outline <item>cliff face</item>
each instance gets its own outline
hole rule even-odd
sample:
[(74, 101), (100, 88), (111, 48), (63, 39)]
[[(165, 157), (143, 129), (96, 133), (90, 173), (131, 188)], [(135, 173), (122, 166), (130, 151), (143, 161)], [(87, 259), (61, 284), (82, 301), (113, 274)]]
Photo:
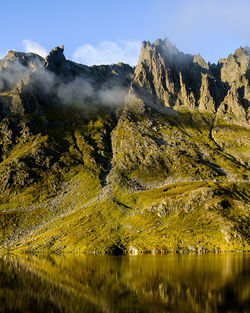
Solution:
[[(159, 171), (159, 176), (170, 182), (176, 179), (213, 179), (218, 176), (222, 178), (228, 176), (242, 179), (247, 175), (248, 159), (236, 150), (232, 152), (233, 156), (225, 155), (225, 146), (232, 148), (247, 149), (249, 138), (245, 132), (241, 132), (241, 139), (234, 137), (237, 136), (228, 129), (229, 125), (249, 128), (248, 117), (249, 103), (248, 99), (249, 77), (249, 57), (248, 48), (238, 50), (226, 60), (220, 60), (217, 66), (213, 64), (209, 66), (199, 55), (191, 56), (178, 51), (166, 38), (164, 41), (159, 40), (152, 44), (148, 42), (143, 43), (141, 53), (130, 88), (130, 93), (122, 115), (113, 133), (114, 166), (121, 170), (139, 171), (143, 175), (148, 174), (147, 181), (152, 176), (152, 172)], [(239, 168), (234, 166), (237, 162), (241, 167), (243, 176), (239, 176)], [(232, 166), (223, 166), (229, 159), (233, 161)], [(229, 76), (230, 71), (235, 71), (234, 77)], [(225, 142), (221, 143), (221, 137), (224, 137)], [(222, 126), (225, 122), (228, 126)]]
[(208, 111), (214, 113), (218, 110), (224, 114), (228, 113), (228, 117), (232, 113), (232, 117), (236, 117), (234, 123), (239, 123), (248, 121), (249, 96), (249, 48), (241, 48), (235, 51), (234, 55), (229, 55), (228, 59), (222, 59), (216, 64), (208, 65), (200, 55), (189, 55), (181, 52), (166, 39), (164, 41), (158, 40), (153, 44), (146, 42), (143, 43), (138, 64), (135, 70), (135, 77), (132, 86), (135, 90), (139, 88), (144, 90), (145, 94), (149, 93), (156, 96), (164, 106), (171, 107), (175, 107), (179, 106), (191, 109), (197, 109), (200, 111)]
[(44, 59), (36, 55), (10, 51), (0, 64), (0, 240), (2, 249), (18, 249), (28, 251), (76, 251), (106, 253), (191, 250), (195, 251), (216, 250), (248, 250), (249, 205), (248, 181), (249, 173), (249, 104), (250, 98), (249, 69), (250, 51), (248, 47), (238, 49), (226, 59), (222, 59), (216, 64), (207, 64), (201, 56), (183, 54), (166, 38), (153, 43), (143, 42), (140, 56), (137, 66), (133, 68), (123, 63), (88, 67), (65, 59), (62, 47), (57, 47)]

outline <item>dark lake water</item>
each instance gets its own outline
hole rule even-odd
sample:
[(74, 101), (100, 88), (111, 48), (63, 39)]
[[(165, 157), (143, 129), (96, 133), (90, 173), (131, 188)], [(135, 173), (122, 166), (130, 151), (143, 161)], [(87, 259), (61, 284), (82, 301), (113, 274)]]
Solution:
[(223, 254), (187, 255), (170, 254), (162, 256), (158, 255), (130, 256), (78, 256), (74, 255), (44, 256), (0, 256), (0, 312), (32, 312), (36, 313), (43, 312), (70, 312), (74, 313), (83, 312), (179, 312), (184, 313), (201, 312), (250, 312), (249, 302), (250, 290), (250, 254), (242, 253), (227, 253)]

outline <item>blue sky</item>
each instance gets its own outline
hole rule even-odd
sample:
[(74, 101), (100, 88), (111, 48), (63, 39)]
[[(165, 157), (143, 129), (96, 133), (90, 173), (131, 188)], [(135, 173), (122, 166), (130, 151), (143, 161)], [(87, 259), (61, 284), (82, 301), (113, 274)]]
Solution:
[(8, 50), (29, 51), (37, 52), (44, 55), (56, 46), (64, 44), (66, 57), (81, 63), (90, 64), (114, 63), (120, 61), (127, 62), (135, 66), (138, 57), (142, 40), (154, 41), (159, 38), (167, 37), (175, 44), (178, 49), (192, 54), (199, 53), (208, 61), (216, 62), (221, 57), (225, 57), (241, 46), (250, 45), (250, 0), (177, 0), (173, 1), (153, 0), (73, 0), (69, 1), (61, 0), (32, 0), (13, 0), (11, 1), (1, 1), (1, 8), (0, 27), (1, 33), (0, 56), (4, 55)]

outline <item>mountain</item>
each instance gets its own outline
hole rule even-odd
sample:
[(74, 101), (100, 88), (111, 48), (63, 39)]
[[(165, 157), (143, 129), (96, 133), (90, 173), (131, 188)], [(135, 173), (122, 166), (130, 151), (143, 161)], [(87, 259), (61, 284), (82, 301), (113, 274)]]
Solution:
[(123, 63), (88, 67), (65, 59), (63, 46), (53, 49), (45, 59), (35, 54), (10, 51), (0, 63), (0, 250), (35, 253), (70, 252), (103, 253), (158, 253), (191, 251), (195, 252), (214, 251), (249, 251), (249, 153), (250, 47), (240, 48), (216, 65), (207, 63), (200, 55), (191, 55), (181, 52), (167, 39), (153, 42), (143, 42), (138, 63), (135, 68)]

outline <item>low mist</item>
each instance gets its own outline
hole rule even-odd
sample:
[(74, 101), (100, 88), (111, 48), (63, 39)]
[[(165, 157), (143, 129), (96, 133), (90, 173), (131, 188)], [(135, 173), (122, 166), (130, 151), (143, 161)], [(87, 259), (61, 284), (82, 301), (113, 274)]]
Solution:
[(97, 83), (92, 77), (91, 79), (87, 77), (87, 73), (83, 75), (82, 73), (74, 77), (71, 76), (67, 77), (57, 75), (45, 68), (42, 58), (39, 62), (37, 59), (35, 64), (29, 64), (23, 65), (17, 60), (7, 62), (1, 61), (0, 66), (0, 92), (11, 90), (16, 85), (19, 80), (23, 81), (24, 89), (35, 94), (39, 93), (48, 96), (53, 97), (53, 103), (57, 102), (60, 105), (69, 107), (70, 106), (74, 106), (85, 109), (84, 110), (93, 108), (95, 105), (107, 107), (121, 106), (129, 89), (118, 85), (112, 79)]

